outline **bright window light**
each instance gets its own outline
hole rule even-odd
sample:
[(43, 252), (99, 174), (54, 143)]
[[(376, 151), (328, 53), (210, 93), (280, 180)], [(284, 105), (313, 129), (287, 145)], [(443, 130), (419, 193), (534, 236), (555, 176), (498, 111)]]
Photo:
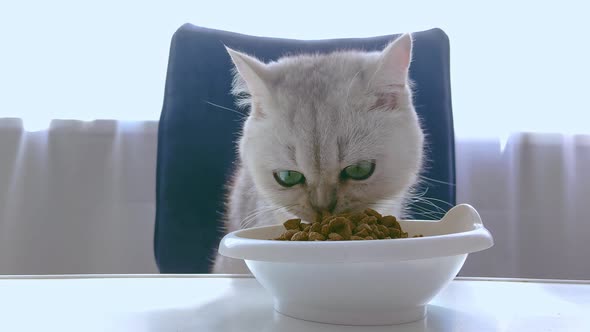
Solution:
[(437, 1), (373, 1), (347, 2), (303, 0), (280, 5), (270, 1), (165, 1), (158, 2), (105, 0), (100, 2), (56, 1), (14, 1), (4, 5), (0, 13), (0, 117), (20, 117), (27, 127), (40, 128), (57, 118), (89, 120), (95, 119), (156, 120), (161, 110), (170, 40), (173, 33), (181, 24), (188, 22), (202, 26), (256, 35), (305, 39), (372, 36), (439, 27), (446, 31), (451, 41), (452, 86), (456, 131), (459, 136), (498, 136), (520, 131), (590, 133), (590, 110), (586, 99), (590, 74), (590, 45), (588, 39), (590, 5), (583, 1), (550, 1), (545, 2), (500, 0), (493, 2)]

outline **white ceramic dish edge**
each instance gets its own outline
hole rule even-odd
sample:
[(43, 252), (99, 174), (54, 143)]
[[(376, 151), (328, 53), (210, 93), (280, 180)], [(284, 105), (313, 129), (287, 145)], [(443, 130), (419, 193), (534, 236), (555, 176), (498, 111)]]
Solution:
[(467, 204), (460, 204), (448, 211), (440, 221), (400, 220), (403, 229), (413, 235), (423, 233), (425, 237), (386, 240), (356, 241), (283, 241), (266, 240), (277, 236), (284, 230), (282, 225), (257, 227), (233, 232), (227, 235), (222, 239), (219, 250), (220, 255), (239, 259), (274, 262), (305, 263), (320, 263), (328, 261), (332, 263), (377, 262), (398, 261), (450, 256), (475, 252), (487, 249), (493, 246), (493, 239), (489, 231), (485, 228), (477, 211), (471, 206)]

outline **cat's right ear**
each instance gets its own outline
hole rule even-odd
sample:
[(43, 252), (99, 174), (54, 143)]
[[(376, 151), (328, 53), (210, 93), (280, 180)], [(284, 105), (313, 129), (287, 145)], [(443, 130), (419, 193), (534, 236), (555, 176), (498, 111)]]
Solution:
[(386, 87), (397, 85), (406, 85), (408, 82), (408, 73), (410, 64), (412, 57), (412, 49), (413, 43), (411, 34), (403, 34), (384, 49), (381, 54), (375, 70), (375, 73), (372, 79), (372, 85), (377, 88)]
[(226, 49), (230, 56), (236, 68), (237, 72), (246, 84), (249, 94), (254, 97), (263, 97), (268, 95), (268, 88), (266, 82), (270, 76), (266, 65), (262, 62), (255, 58), (246, 54), (236, 51), (226, 46)]

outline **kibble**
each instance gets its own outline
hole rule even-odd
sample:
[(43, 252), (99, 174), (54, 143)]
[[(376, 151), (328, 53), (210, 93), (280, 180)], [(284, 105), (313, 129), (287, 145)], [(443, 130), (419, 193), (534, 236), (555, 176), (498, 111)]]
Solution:
[(322, 241), (326, 240), (326, 237), (320, 233), (316, 232), (310, 232), (308, 238), (309, 241)]
[(316, 222), (312, 224), (310, 228), (310, 232), (322, 233), (321, 232), (322, 227), (321, 224), (319, 222)]
[(296, 233), (291, 237), (291, 241), (307, 241), (308, 239), (308, 233), (304, 231), (300, 231)]
[(328, 236), (328, 240), (339, 241), (345, 239), (340, 234), (336, 233), (330, 233)]
[(301, 219), (290, 219), (283, 223), (284, 227), (288, 230), (299, 229), (301, 223)]
[[(283, 223), (285, 230), (276, 240), (293, 241), (341, 241), (350, 240), (354, 241), (365, 240), (408, 238), (408, 233), (403, 231), (395, 216), (384, 216), (372, 209), (366, 209), (362, 212), (348, 213), (336, 215), (321, 214), (313, 223), (306, 223), (301, 221), (301, 219), (290, 219)], [(420, 234), (412, 237), (423, 237)]]

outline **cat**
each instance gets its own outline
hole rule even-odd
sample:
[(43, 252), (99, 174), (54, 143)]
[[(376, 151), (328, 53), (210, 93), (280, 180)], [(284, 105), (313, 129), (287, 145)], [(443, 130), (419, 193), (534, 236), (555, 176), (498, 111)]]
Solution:
[[(235, 67), (232, 93), (237, 97), (237, 103), (250, 109), (238, 144), (239, 164), (229, 187), (225, 231), (229, 232), (249, 227), (282, 223), (287, 219), (295, 217), (310, 221), (321, 213), (339, 213), (372, 207), (384, 213), (401, 216), (408, 193), (417, 181), (423, 162), (424, 135), (413, 104), (409, 68), (412, 57), (412, 36), (405, 34), (388, 44), (382, 52), (340, 51), (327, 54), (305, 54), (283, 57), (274, 62), (264, 63), (252, 56), (227, 48)], [(212, 273), (251, 273), (243, 261), (217, 255), (212, 269)]]

